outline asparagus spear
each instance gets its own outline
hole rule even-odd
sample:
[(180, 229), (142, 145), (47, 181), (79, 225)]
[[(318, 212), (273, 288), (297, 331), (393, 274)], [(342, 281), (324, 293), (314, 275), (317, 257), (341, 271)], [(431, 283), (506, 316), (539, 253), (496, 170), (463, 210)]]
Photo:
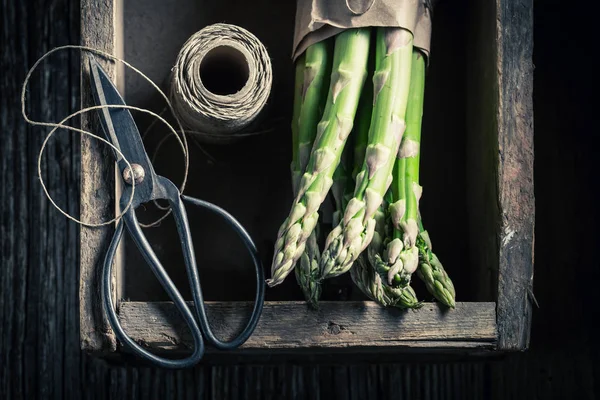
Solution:
[[(395, 224), (395, 235), (399, 236), (402, 231), (402, 239), (404, 243), (404, 247), (399, 256), (403, 263), (402, 268), (407, 275), (413, 273), (418, 265), (418, 250), (416, 244), (418, 229), (419, 202), (422, 192), (422, 188), (419, 183), (420, 141), (422, 116), (423, 112), (425, 72), (425, 61), (421, 51), (414, 49), (412, 60), (412, 66), (413, 80), (411, 78), (410, 99), (407, 111), (407, 127), (398, 155), (399, 160), (406, 162), (404, 188), (406, 195), (406, 209), (398, 226)], [(394, 247), (388, 247), (387, 258), (393, 256)], [(392, 216), (395, 223), (400, 216), (399, 213)], [(392, 207), (391, 211), (396, 209)]]
[[(331, 64), (331, 53), (329, 39), (311, 45), (297, 61), (295, 85), (294, 108), (292, 127), (294, 140), (293, 147), (292, 173), (294, 196), (297, 196), (299, 182), (308, 162), (309, 155), (316, 135), (318, 122), (324, 108)], [(300, 258), (299, 268), (296, 269), (296, 279), (304, 294), (306, 301), (312, 306), (316, 308), (321, 292), (321, 284), (317, 282), (320, 253), (317, 241), (317, 229), (308, 237), (305, 249)]]
[(402, 268), (403, 264), (403, 260), (399, 257), (405, 243), (400, 239), (401, 235), (396, 227), (400, 224), (394, 224), (394, 216), (399, 206), (403, 206), (406, 202), (405, 179), (405, 173), (406, 165), (405, 160), (397, 159), (394, 166), (393, 175), (392, 187), (388, 192), (389, 199), (386, 214), (391, 223), (385, 226), (392, 226), (391, 232), (387, 235), (379, 237), (376, 233), (371, 244), (368, 249), (370, 263), (389, 285), (405, 287), (409, 285), (411, 274), (407, 274)]
[(412, 35), (409, 31), (399, 28), (377, 28), (376, 71), (373, 77), (374, 95), (374, 108), (370, 126), (369, 139), (361, 172), (357, 174), (354, 196), (349, 202), (342, 220), (328, 235), (320, 263), (321, 275), (323, 279), (337, 276), (349, 270), (358, 256), (367, 246), (371, 240), (375, 229), (374, 214), (382, 202), (383, 197), (391, 183), (391, 173), (398, 148), (406, 125), (404, 121), (410, 80), (412, 44)]
[(290, 166), (292, 178), (292, 189), (295, 196), (300, 178), (302, 174), (302, 170), (300, 166), (299, 141), (299, 124), (300, 112), (302, 104), (302, 98), (304, 75), (306, 53), (302, 53), (297, 60), (295, 66), (295, 78), (294, 95), (293, 112), (291, 124), (292, 138), (292, 161)]
[(304, 252), (307, 240), (317, 224), (319, 207), (326, 197), (333, 182), (332, 177), (337, 166), (346, 140), (352, 128), (359, 97), (365, 80), (370, 36), (370, 28), (347, 29), (336, 36), (330, 88), (324, 113), (317, 129), (317, 136), (307, 166), (298, 186), (298, 192), (289, 215), (279, 229), (271, 271), (272, 278), (266, 281), (271, 287), (281, 283), (293, 269), (297, 261)]
[(350, 143), (347, 143), (341, 157), (340, 162), (333, 175), (333, 182), (331, 192), (333, 196), (335, 209), (333, 213), (333, 225), (337, 225), (343, 215), (343, 213), (348, 202), (352, 196), (352, 192), (353, 188), (350, 167), (352, 165), (351, 160), (351, 154)]
[[(333, 223), (335, 226), (341, 217), (348, 201), (352, 196), (352, 179), (349, 172), (349, 167), (351, 163), (349, 155), (349, 142), (344, 147), (340, 161), (333, 175), (333, 181), (331, 189), (331, 193), (334, 201), (334, 209), (332, 217)], [(322, 281), (319, 268), (320, 254), (319, 256), (309, 260), (305, 255), (302, 255), (295, 269), (297, 278), (299, 274), (315, 293), (309, 292), (303, 288), (306, 299), (313, 308), (318, 309), (317, 302), (320, 296)], [(307, 241), (306, 245), (306, 249), (316, 246), (318, 252), (318, 246), (314, 238), (317, 226)], [(307, 272), (310, 268), (310, 278), (305, 277)], [(351, 139), (352, 133), (349, 137)]]
[[(364, 155), (368, 140), (368, 135), (372, 111), (372, 85), (364, 85), (358, 104), (355, 120), (352, 131), (348, 139), (343, 152), (341, 161), (334, 173), (332, 191), (336, 209), (333, 216), (333, 220), (332, 224), (336, 226), (340, 223), (346, 206), (353, 196), (353, 193), (356, 177), (364, 161)], [(373, 58), (370, 53), (369, 57), (367, 73), (373, 72)]]
[(419, 224), (420, 232), (417, 241), (417, 246), (419, 250), (419, 256), (420, 262), (417, 270), (417, 274), (424, 282), (429, 292), (437, 299), (444, 304), (452, 308), (455, 308), (455, 290), (452, 282), (436, 255), (432, 251), (432, 246), (427, 232), (423, 227), (421, 220), (419, 218)]
[(404, 288), (395, 288), (388, 285), (383, 281), (378, 273), (368, 265), (363, 252), (357, 259), (350, 271), (352, 279), (359, 289), (368, 297), (379, 304), (385, 307), (411, 308), (412, 309), (421, 307), (422, 303), (417, 300), (416, 295), (412, 287), (408, 286)]
[[(411, 275), (416, 269), (419, 277), (424, 281), (429, 292), (440, 301), (450, 307), (455, 307), (455, 291), (452, 283), (439, 260), (431, 250), (431, 243), (428, 233), (424, 228), (419, 213), (419, 200), (423, 189), (419, 184), (419, 173), (421, 129), (423, 111), (425, 76), (425, 60), (420, 51), (413, 51), (413, 62), (410, 92), (410, 98), (407, 111), (407, 127), (399, 153), (395, 168), (395, 173), (405, 178), (403, 183), (393, 184), (393, 191), (406, 198), (406, 203), (396, 202), (389, 207), (394, 222), (394, 240), (388, 244), (385, 259), (386, 263), (377, 263), (379, 273), (386, 273), (390, 283), (402, 286), (409, 284)], [(394, 242), (399, 243), (400, 252), (392, 246)], [(396, 264), (392, 265), (394, 255), (398, 254)], [(419, 257), (414, 257), (415, 251)]]
[(376, 226), (373, 238), (368, 247), (366, 252), (368, 264), (365, 268), (371, 269), (370, 274), (377, 274), (382, 281), (383, 289), (387, 292), (389, 297), (393, 300), (393, 305), (402, 308), (418, 308), (422, 305), (417, 299), (412, 287), (408, 285), (404, 285), (400, 287), (393, 282), (388, 282), (387, 275), (381, 273), (380, 268), (381, 258), (380, 254), (390, 240), (389, 238), (392, 234), (391, 224), (389, 222), (389, 216), (388, 207), (393, 198), (389, 189), (380, 207), (375, 213), (374, 218), (376, 221)]
[[(348, 139), (343, 152), (341, 161), (334, 173), (332, 191), (336, 209), (333, 216), (333, 225), (335, 226), (339, 224), (346, 206), (353, 196), (356, 175), (357, 175), (364, 160), (364, 155), (368, 140), (368, 134), (372, 111), (372, 85), (364, 85), (358, 104), (355, 121), (352, 131)], [(370, 53), (369, 57), (367, 74), (373, 70), (373, 58)]]
[[(305, 52), (304, 66), (301, 85), (300, 104), (298, 118), (298, 146), (297, 169), (299, 172), (298, 178), (301, 178), (302, 173), (305, 171), (317, 132), (317, 127), (319, 120), (323, 113), (327, 97), (326, 91), (329, 81), (329, 75), (331, 71), (331, 55), (330, 42), (327, 40), (310, 45)], [(299, 85), (298, 81), (299, 77), (296, 76), (297, 81), (295, 86)], [(294, 193), (297, 194), (297, 186)]]
[[(412, 288), (396, 289), (384, 282), (372, 265), (372, 255), (381, 252), (383, 243), (391, 233), (387, 223), (388, 216), (386, 211), (391, 199), (391, 191), (388, 190), (381, 205), (374, 215), (376, 225), (372, 240), (369, 245), (367, 254), (361, 253), (350, 270), (352, 279), (359, 289), (369, 298), (385, 307), (392, 306), (403, 308), (417, 308), (421, 306)], [(354, 133), (354, 168), (352, 172), (352, 177), (354, 180), (360, 171), (364, 161), (364, 157), (368, 142), (368, 135), (372, 112), (372, 86), (368, 85), (362, 90), (366, 93), (361, 97), (358, 108)]]
[[(321, 287), (322, 281), (319, 276), (319, 267), (320, 253), (317, 241), (318, 231), (318, 224), (307, 240), (304, 254), (300, 258), (298, 263), (294, 270), (298, 282), (302, 289), (307, 301), (313, 308), (317, 309), (321, 291)], [(331, 192), (333, 196), (335, 209), (333, 213), (333, 225), (337, 224), (347, 203), (352, 196), (352, 179), (349, 172), (349, 167), (351, 163), (349, 155), (349, 143), (347, 143), (343, 151), (340, 162), (337, 167), (333, 175), (333, 181)]]
[(297, 282), (303, 293), (306, 301), (312, 308), (317, 309), (322, 290), (321, 283), (319, 276), (319, 266), (320, 252), (317, 240), (317, 235), (314, 231), (307, 240), (305, 250), (301, 255), (296, 268), (295, 269), (295, 274)]
[[(300, 56), (296, 62), (295, 69), (295, 77), (294, 100), (293, 113), (291, 126), (292, 134), (292, 160), (291, 165), (292, 181), (292, 185), (294, 196), (296, 195), (298, 186), (303, 170), (300, 159), (300, 136), (299, 121), (306, 91), (304, 89), (305, 81), (306, 59), (307, 51)], [(314, 235), (311, 235), (306, 251), (301, 255), (301, 268), (296, 269), (296, 279), (303, 292), (306, 299), (309, 304), (316, 304), (316, 300), (320, 297), (320, 286), (316, 286), (312, 284), (313, 280), (311, 278), (313, 269), (312, 266), (317, 267), (320, 254)]]
[(394, 229), (393, 239), (387, 244), (383, 259), (378, 258), (376, 264), (378, 271), (387, 275), (388, 283), (406, 287), (410, 282), (411, 276), (417, 268), (419, 263), (419, 253), (416, 243), (419, 230), (417, 223), (419, 211), (418, 204), (422, 189), (419, 183), (420, 138), (424, 92), (425, 62), (419, 50), (414, 49), (412, 57), (412, 66), (407, 113), (407, 124), (406, 129), (394, 168), (394, 180), (392, 184), (392, 191), (395, 202), (390, 205), (389, 210)]
[[(362, 167), (368, 142), (368, 138), (373, 108), (372, 100), (373, 98), (373, 86), (368, 84), (363, 87), (363, 92), (359, 101), (353, 133), (354, 142), (352, 178), (355, 182), (356, 178)], [(370, 57), (369, 62), (369, 73), (374, 70), (374, 61), (373, 57)]]
[[(383, 306), (393, 306), (401, 308), (416, 308), (421, 305), (411, 287), (403, 289), (396, 289), (386, 284), (377, 273), (370, 264), (370, 258), (361, 253), (353, 265), (350, 271), (352, 279), (359, 289), (368, 297)], [(352, 178), (355, 179), (360, 171), (364, 161), (365, 152), (368, 144), (368, 136), (372, 113), (372, 85), (366, 85), (360, 100), (353, 132), (354, 146)], [(373, 238), (369, 246), (371, 255), (373, 245), (379, 249), (374, 252), (380, 251), (380, 246), (388, 235), (385, 211), (390, 200), (389, 191), (375, 215), (376, 225)]]

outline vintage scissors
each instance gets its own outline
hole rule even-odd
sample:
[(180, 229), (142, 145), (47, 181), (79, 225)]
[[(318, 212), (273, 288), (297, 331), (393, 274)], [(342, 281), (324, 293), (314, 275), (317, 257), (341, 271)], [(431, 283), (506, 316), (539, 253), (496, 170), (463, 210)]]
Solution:
[[(115, 151), (117, 167), (124, 182), (124, 189), (119, 203), (124, 210), (131, 198), (132, 189), (131, 182), (135, 179), (134, 197), (131, 206), (118, 222), (104, 262), (102, 282), (103, 305), (110, 324), (118, 339), (136, 354), (161, 367), (180, 368), (192, 366), (201, 359), (205, 351), (204, 338), (214, 347), (221, 350), (227, 350), (239, 347), (251, 336), (259, 320), (263, 307), (265, 286), (264, 273), (257, 249), (250, 236), (239, 222), (226, 211), (211, 203), (183, 195), (170, 180), (156, 174), (145, 150), (139, 132), (132, 116), (128, 109), (120, 108), (105, 108), (99, 110), (100, 121), (108, 141), (118, 149), (131, 165), (131, 170), (120, 154)], [(204, 303), (187, 215), (184, 203), (188, 203), (205, 208), (224, 218), (235, 231), (239, 234), (252, 257), (256, 274), (256, 294), (252, 314), (244, 330), (235, 338), (227, 343), (217, 339), (210, 327)], [(194, 345), (194, 351), (190, 356), (180, 359), (173, 359), (157, 356), (136, 343), (123, 329), (119, 321), (112, 300), (111, 276), (113, 262), (117, 248), (123, 236), (125, 225), (137, 247), (184, 319), (192, 334)], [(198, 321), (161, 264), (142, 231), (135, 214), (135, 208), (144, 203), (160, 199), (168, 201), (175, 221), (181, 244)], [(108, 76), (95, 59), (91, 56), (89, 64), (93, 97), (97, 106), (126, 104)]]

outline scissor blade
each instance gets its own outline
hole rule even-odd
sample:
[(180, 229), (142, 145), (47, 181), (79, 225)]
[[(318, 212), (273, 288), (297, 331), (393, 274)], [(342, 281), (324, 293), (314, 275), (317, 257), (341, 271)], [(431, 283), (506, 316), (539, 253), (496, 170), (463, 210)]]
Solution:
[[(152, 190), (152, 181), (155, 177), (154, 171), (144, 147), (138, 130), (134, 120), (128, 109), (114, 108), (104, 108), (99, 110), (100, 121), (106, 137), (123, 155), (131, 164), (137, 164), (143, 167), (145, 175), (144, 183), (136, 186), (136, 192), (145, 197), (144, 189)], [(107, 105), (126, 105), (123, 99), (107, 74), (93, 57), (90, 57), (90, 71), (92, 91), (96, 105), (102, 106)], [(121, 155), (115, 151), (115, 155), (121, 175), (127, 166)]]

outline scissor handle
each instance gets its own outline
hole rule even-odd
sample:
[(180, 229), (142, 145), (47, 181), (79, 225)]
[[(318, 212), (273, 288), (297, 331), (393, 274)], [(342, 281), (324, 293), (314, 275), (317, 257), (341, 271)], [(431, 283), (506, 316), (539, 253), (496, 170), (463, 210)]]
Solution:
[[(191, 331), (194, 342), (194, 353), (187, 358), (175, 360), (159, 357), (140, 346), (127, 335), (121, 326), (111, 300), (111, 280), (113, 259), (123, 234), (123, 222), (119, 222), (105, 258), (103, 283), (104, 303), (109, 321), (118, 339), (130, 347), (134, 352), (160, 366), (168, 368), (182, 368), (190, 366), (198, 362), (204, 354), (204, 338), (217, 349), (228, 350), (237, 348), (249, 338), (255, 329), (263, 309), (265, 286), (264, 274), (258, 251), (249, 234), (237, 220), (223, 209), (209, 202), (182, 195), (174, 184), (165, 177), (156, 176), (157, 191), (162, 199), (167, 200), (170, 204), (180, 239), (187, 273), (199, 323), (194, 318), (193, 314), (155, 254), (140, 227), (133, 209), (124, 214), (122, 220), (155, 275), (183, 317)], [(203, 298), (192, 239), (184, 201), (216, 213), (227, 221), (241, 238), (252, 257), (256, 275), (256, 293), (253, 310), (249, 320), (242, 332), (228, 343), (217, 338), (210, 327)], [(126, 203), (129, 198), (131, 188), (126, 188), (122, 196)]]
[[(194, 316), (152, 249), (140, 227), (133, 209), (129, 209), (117, 224), (116, 229), (106, 254), (103, 269), (102, 287), (104, 308), (110, 324), (118, 339), (129, 347), (133, 352), (158, 366), (166, 368), (184, 368), (192, 366), (198, 363), (204, 355), (205, 348), (202, 335)], [(190, 356), (180, 359), (169, 359), (155, 355), (138, 344), (125, 332), (120, 323), (112, 299), (112, 267), (117, 248), (123, 236), (124, 224), (126, 225), (131, 235), (146, 261), (161, 284), (181, 314), (191, 332), (194, 343), (194, 351)]]
[(207, 315), (200, 284), (189, 226), (184, 206), (181, 201), (172, 204), (172, 211), (181, 237), (186, 239), (189, 249), (185, 255), (190, 257), (187, 261), (193, 266), (187, 269), (194, 272), (190, 277), (190, 282), (196, 310), (202, 332), (207, 341), (216, 348), (222, 350), (228, 350), (236, 348), (243, 344), (252, 334), (258, 324), (264, 303), (265, 283), (263, 267), (256, 247), (249, 234), (244, 228), (233, 216), (223, 209), (209, 202), (180, 194), (181, 199), (196, 206), (204, 208), (220, 216), (233, 228), (243, 241), (245, 246), (250, 254), (255, 268), (256, 286), (256, 294), (252, 313), (245, 327), (240, 334), (227, 343), (218, 339), (212, 331)]
[[(251, 335), (256, 327), (263, 309), (265, 286), (264, 274), (258, 251), (250, 236), (240, 223), (230, 214), (223, 209), (209, 202), (182, 195), (174, 184), (170, 180), (157, 175), (155, 183), (162, 199), (168, 200), (176, 225), (181, 243), (189, 281), (201, 332), (206, 340), (217, 349), (228, 350), (236, 348), (243, 344)], [(252, 257), (256, 276), (256, 293), (253, 310), (247, 324), (240, 334), (228, 342), (224, 342), (217, 338), (210, 327), (203, 297), (191, 233), (186, 211), (183, 201), (188, 202), (199, 207), (205, 208), (225, 219), (241, 238)]]

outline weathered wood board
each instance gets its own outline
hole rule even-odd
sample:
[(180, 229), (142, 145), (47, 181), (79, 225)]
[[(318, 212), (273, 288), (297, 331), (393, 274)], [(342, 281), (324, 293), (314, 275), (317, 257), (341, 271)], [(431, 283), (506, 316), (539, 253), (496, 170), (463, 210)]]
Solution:
[[(417, 310), (404, 311), (395, 309), (384, 309), (373, 302), (322, 302), (318, 311), (311, 310), (302, 302), (267, 302), (260, 321), (254, 333), (241, 348), (266, 351), (300, 349), (334, 348), (419, 347), (452, 348), (478, 348), (493, 349), (496, 341), (495, 303), (458, 303), (456, 309), (448, 310), (434, 303), (425, 303), (423, 307)], [(166, 349), (185, 347), (191, 345), (191, 338), (173, 303), (121, 302), (119, 316), (124, 329), (135, 339), (155, 348)], [(231, 302), (227, 303), (207, 303), (211, 323), (217, 336), (221, 338), (231, 338), (244, 327), (252, 303)]]
[[(110, 226), (91, 228), (80, 226), (80, 333), (82, 349), (93, 351), (115, 351), (116, 342), (107, 321), (104, 317), (100, 299), (100, 282), (101, 268), (114, 228)], [(81, 171), (80, 220), (95, 223), (111, 220), (115, 214), (115, 192), (114, 165), (110, 148), (102, 143), (82, 134), (81, 139)], [(115, 24), (116, 2), (111, 1), (81, 0), (81, 45), (101, 50), (111, 54), (118, 54)], [(92, 98), (89, 81), (88, 53), (84, 53), (81, 58), (81, 108), (92, 106)], [(94, 132), (99, 132), (97, 121), (92, 113), (82, 115), (81, 119), (82, 129)], [(103, 67), (112, 78), (116, 80), (117, 64), (98, 58)]]
[(498, 75), (498, 156), (501, 167), (498, 172), (498, 183), (501, 218), (498, 235), (500, 247), (497, 307), (499, 336), (499, 348), (503, 350), (525, 350), (529, 345), (533, 298), (534, 227), (535, 213), (533, 170), (534, 153), (533, 144), (533, 6), (530, 0), (499, 1), (496, 6), (496, 21), (500, 21), (496, 27)]
[(499, 350), (523, 350), (528, 347), (532, 307), (531, 293), (533, 276), (533, 237), (535, 213), (533, 175), (533, 66), (532, 62), (533, 40), (533, 6), (531, 1), (475, 1), (470, 10), (470, 47), (473, 60), (467, 72), (469, 76), (467, 158), (470, 256), (472, 262), (482, 267), (475, 272), (473, 287), (477, 300), (494, 299), (497, 303)]

